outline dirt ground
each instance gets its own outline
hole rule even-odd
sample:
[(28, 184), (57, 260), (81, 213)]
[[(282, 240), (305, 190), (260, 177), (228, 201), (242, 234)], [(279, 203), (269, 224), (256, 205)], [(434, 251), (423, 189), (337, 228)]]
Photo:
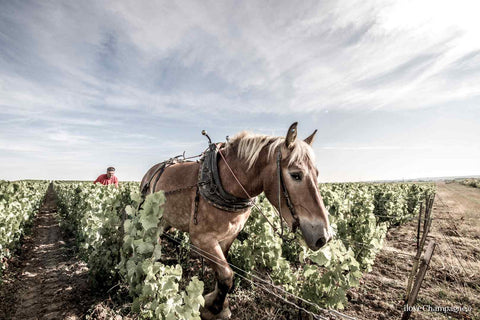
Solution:
[(3, 276), (2, 283), (0, 287), (0, 319), (81, 319), (92, 303), (91, 295), (88, 282), (88, 270), (85, 264), (74, 258), (73, 245), (69, 245), (68, 241), (61, 231), (55, 218), (56, 206), (55, 197), (50, 187), (40, 210), (35, 219), (31, 234), (25, 237), (16, 257), (10, 261), (8, 268)]
[[(455, 183), (447, 184), (441, 181), (437, 186), (437, 193), (432, 214), (433, 218), (429, 240), (434, 240), (437, 245), (424, 281), (421, 288), (416, 305), (422, 309), (412, 313), (411, 319), (480, 319), (480, 189), (469, 187)], [(352, 300), (344, 312), (359, 319), (400, 319), (403, 312), (403, 298), (406, 289), (408, 276), (416, 250), (416, 220), (390, 230), (382, 250), (377, 256), (372, 272), (364, 275), (360, 288), (351, 290), (350, 296)], [(436, 307), (466, 307), (467, 312), (438, 312), (430, 311)]]
[[(104, 293), (100, 294), (90, 289), (87, 266), (75, 258), (74, 245), (69, 238), (62, 233), (55, 218), (56, 207), (55, 196), (50, 188), (41, 210), (35, 220), (31, 235), (26, 236), (16, 258), (11, 261), (0, 287), (0, 319), (122, 319), (126, 306), (115, 302)], [(455, 183), (448, 184), (442, 183), (437, 184), (437, 194), (433, 210), (433, 223), (428, 241), (434, 240), (437, 244), (430, 266), (419, 294), (417, 305), (425, 309), (412, 312), (411, 319), (480, 319), (480, 190)], [(363, 276), (360, 287), (349, 291), (350, 302), (342, 312), (358, 319), (400, 319), (403, 311), (403, 301), (408, 275), (411, 269), (416, 246), (416, 219), (389, 231), (382, 250), (378, 253), (372, 272)], [(312, 319), (258, 289), (237, 289), (230, 296), (233, 319), (239, 320), (262, 319)], [(189, 257), (191, 268), (184, 270), (186, 277), (199, 274), (199, 258)], [(427, 310), (436, 307), (462, 307), (471, 308), (466, 312), (436, 312)], [(209, 275), (199, 276), (205, 280), (211, 280)], [(179, 255), (172, 248), (172, 257)]]

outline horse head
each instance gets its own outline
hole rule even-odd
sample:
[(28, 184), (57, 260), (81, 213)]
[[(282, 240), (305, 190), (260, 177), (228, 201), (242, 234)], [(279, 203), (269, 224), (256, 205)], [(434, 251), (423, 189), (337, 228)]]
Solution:
[(285, 139), (276, 140), (270, 147), (268, 158), (277, 160), (270, 162), (270, 169), (264, 184), (264, 192), (267, 198), (277, 209), (290, 227), (294, 229), (299, 227), (309, 248), (313, 250), (317, 250), (324, 246), (333, 237), (329, 223), (328, 211), (325, 207), (317, 185), (318, 171), (315, 165), (315, 157), (311, 145), (317, 130), (303, 141), (297, 139), (297, 122), (290, 126)]

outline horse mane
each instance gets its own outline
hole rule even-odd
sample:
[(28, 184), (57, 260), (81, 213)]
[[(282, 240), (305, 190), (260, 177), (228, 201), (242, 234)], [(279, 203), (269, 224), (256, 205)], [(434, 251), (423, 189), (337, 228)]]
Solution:
[[(237, 156), (247, 162), (249, 170), (254, 165), (263, 149), (268, 146), (268, 153), (267, 158), (271, 158), (279, 146), (282, 147), (285, 142), (285, 137), (280, 137), (257, 134), (246, 131), (242, 131), (230, 139), (226, 147), (231, 147), (236, 146), (237, 150)], [(315, 156), (313, 150), (310, 145), (302, 140), (296, 139), (293, 144), (289, 158), (288, 166), (294, 163), (294, 162), (308, 160), (315, 162)]]

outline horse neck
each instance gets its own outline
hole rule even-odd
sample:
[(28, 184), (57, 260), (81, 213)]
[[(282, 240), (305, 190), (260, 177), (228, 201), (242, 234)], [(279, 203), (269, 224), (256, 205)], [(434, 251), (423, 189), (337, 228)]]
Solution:
[(238, 158), (236, 149), (231, 147), (223, 150), (222, 151), (228, 164), (235, 175), (235, 178), (221, 157), (219, 159), (219, 172), (223, 187), (228, 193), (240, 198), (248, 198), (245, 192), (246, 190), (250, 197), (254, 197), (260, 194), (264, 190), (263, 178), (264, 169), (267, 164), (262, 159), (266, 158), (263, 156), (264, 150), (262, 150), (258, 159), (252, 167), (248, 169), (248, 165), (244, 159)]

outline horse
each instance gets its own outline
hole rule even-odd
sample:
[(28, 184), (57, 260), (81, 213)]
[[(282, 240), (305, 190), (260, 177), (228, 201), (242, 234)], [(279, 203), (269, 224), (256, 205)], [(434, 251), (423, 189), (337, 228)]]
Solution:
[[(217, 152), (214, 156), (199, 162), (187, 161), (171, 161), (157, 164), (148, 170), (142, 180), (140, 188), (145, 193), (163, 191), (165, 195), (164, 211), (162, 221), (164, 226), (172, 227), (189, 233), (191, 243), (209, 257), (208, 262), (214, 271), (216, 283), (215, 289), (205, 296), (205, 303), (201, 311), (201, 319), (229, 319), (231, 314), (228, 304), (227, 294), (233, 287), (233, 272), (227, 261), (227, 256), (230, 246), (243, 228), (251, 212), (252, 199), (263, 192), (268, 200), (277, 210), (290, 229), (299, 228), (308, 247), (313, 250), (317, 250), (324, 246), (332, 237), (332, 232), (329, 224), (328, 213), (318, 189), (317, 183), (318, 171), (315, 165), (315, 156), (311, 145), (317, 130), (304, 140), (297, 139), (297, 122), (290, 126), (285, 137), (278, 137), (258, 134), (242, 131), (221, 144), (210, 144), (211, 150)], [(216, 194), (239, 201), (217, 203), (211, 196)], [(211, 173), (205, 164), (212, 159), (217, 168), (210, 168), (216, 175)], [(223, 193), (217, 191), (217, 186), (207, 185), (217, 180)]]

